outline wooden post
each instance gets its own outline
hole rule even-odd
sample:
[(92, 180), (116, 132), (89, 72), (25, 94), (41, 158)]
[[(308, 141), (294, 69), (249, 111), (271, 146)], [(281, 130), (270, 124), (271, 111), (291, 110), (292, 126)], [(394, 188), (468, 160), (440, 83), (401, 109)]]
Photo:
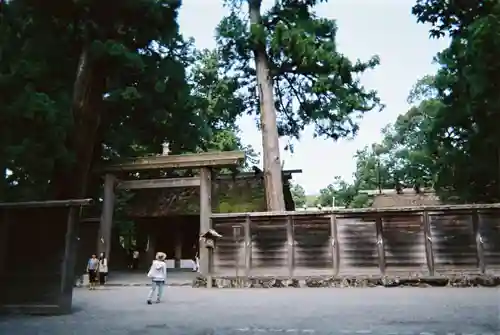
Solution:
[(434, 276), (434, 256), (432, 242), (432, 237), (430, 224), (429, 215), (427, 211), (422, 212), (422, 220), (424, 228), (425, 247), (427, 264), (429, 271), (430, 276)]
[(235, 252), (235, 275), (237, 279), (239, 276), (240, 265), (241, 257), (240, 249), (241, 235), (241, 226), (239, 225), (235, 225), (231, 228), (233, 228), (233, 242), (234, 244), (237, 248)]
[(155, 260), (156, 252), (156, 239), (157, 237), (154, 231), (150, 227), (148, 235), (148, 239), (146, 255), (146, 264), (151, 264), (152, 261)]
[(110, 258), (110, 249), (112, 233), (113, 215), (114, 209), (115, 195), (114, 190), (116, 182), (116, 177), (112, 174), (105, 174), (103, 207), (100, 224), (98, 240), (98, 252), (105, 252), (109, 260)]
[(75, 272), (76, 256), (78, 240), (77, 241), (80, 215), (80, 208), (74, 207), (70, 207), (68, 213), (65, 238), (65, 248), (61, 271), (61, 297), (62, 301), (60, 303), (61, 307), (67, 311), (71, 310), (73, 287), (75, 283)]
[(5, 271), (5, 266), (9, 252), (8, 247), (9, 249), (9, 230), (10, 222), (8, 213), (9, 209), (5, 208), (0, 210), (0, 215), (1, 213), (0, 220), (0, 282), (4, 281), (3, 280), (2, 276), (6, 275), (7, 271)]
[(250, 216), (247, 216), (245, 221), (244, 228), (244, 236), (245, 258), (245, 275), (247, 278), (250, 276), (251, 268), (251, 257), (252, 251), (251, 230), (251, 220)]
[(377, 215), (375, 223), (376, 227), (376, 235), (377, 247), (378, 255), (379, 267), (382, 275), (385, 275), (386, 266), (385, 253), (385, 248), (383, 232), (383, 221), (381, 216)]
[(477, 252), (477, 257), (478, 267), (483, 275), (486, 271), (486, 264), (484, 254), (484, 247), (483, 240), (481, 234), (480, 228), (482, 223), (482, 219), (480, 214), (477, 210), (473, 210), (472, 215), (472, 219), (473, 231), (475, 236)]
[(174, 261), (174, 267), (177, 269), (181, 269), (182, 251), (183, 238), (182, 234), (181, 225), (177, 222), (175, 225), (175, 240)]
[(294, 236), (293, 221), (293, 217), (291, 216), (287, 216), (287, 224), (286, 228), (287, 232), (287, 240), (288, 244), (287, 251), (287, 260), (289, 277), (291, 278), (293, 277), (294, 269)]
[(333, 275), (336, 276), (338, 275), (340, 267), (340, 252), (338, 240), (338, 230), (336, 216), (335, 214), (331, 214), (330, 219), (330, 239), (331, 243), (332, 259)]
[(139, 262), (138, 267), (142, 269), (142, 268), (146, 268), (150, 265), (150, 261), (147, 257), (147, 253), (146, 251), (148, 244), (148, 229), (147, 222), (140, 220), (136, 220), (136, 249), (139, 253)]
[[(212, 188), (211, 173), (211, 169), (203, 166), (200, 170), (200, 234), (206, 233), (211, 227), (211, 214), (212, 210), (211, 205), (211, 192)], [(200, 248), (200, 271), (202, 275), (209, 277), (207, 282), (211, 285), (211, 267), (210, 263), (211, 259), (210, 255), (211, 251), (207, 248), (201, 245)]]

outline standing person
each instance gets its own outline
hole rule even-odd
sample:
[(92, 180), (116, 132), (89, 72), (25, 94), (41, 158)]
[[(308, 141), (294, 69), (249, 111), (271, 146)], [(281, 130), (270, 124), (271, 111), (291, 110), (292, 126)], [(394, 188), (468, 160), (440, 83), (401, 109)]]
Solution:
[(91, 257), (88, 261), (87, 268), (87, 270), (86, 268), (88, 274), (89, 280), (89, 290), (94, 290), (97, 280), (97, 276), (99, 268), (99, 261), (94, 253)]
[(167, 274), (167, 269), (165, 261), (166, 257), (166, 253), (158, 252), (156, 255), (156, 260), (153, 261), (147, 276), (152, 279), (152, 285), (147, 300), (147, 304), (151, 305), (153, 296), (156, 290), (158, 290), (157, 295), (156, 303), (159, 303), (162, 297), (162, 296)]
[(106, 257), (105, 252), (103, 252), (100, 254), (99, 261), (99, 281), (100, 285), (104, 285), (105, 284), (107, 280), (108, 270), (108, 261)]
[(198, 272), (199, 270), (199, 257), (197, 244), (195, 243), (192, 248), (193, 248), (193, 252), (192, 250), (193, 256), (193, 260), (192, 258), (193, 266), (193, 272)]
[(138, 250), (134, 250), (132, 254), (132, 269), (138, 269), (139, 261), (139, 252)]

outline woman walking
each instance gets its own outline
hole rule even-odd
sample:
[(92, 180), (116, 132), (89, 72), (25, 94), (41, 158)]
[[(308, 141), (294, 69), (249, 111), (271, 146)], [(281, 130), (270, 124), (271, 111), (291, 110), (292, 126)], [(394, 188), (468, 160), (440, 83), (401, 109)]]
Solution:
[(198, 272), (199, 270), (199, 260), (198, 247), (196, 243), (194, 243), (192, 249), (193, 254), (192, 263), (192, 271), (194, 272)]
[(104, 252), (103, 251), (100, 255), (99, 260), (99, 282), (101, 286), (105, 284), (107, 280), (108, 270), (108, 261)]
[(148, 273), (148, 277), (152, 279), (152, 285), (147, 300), (147, 304), (152, 305), (152, 300), (156, 290), (157, 290), (157, 296), (156, 303), (159, 303), (162, 297), (162, 296), (167, 274), (167, 270), (165, 261), (166, 257), (166, 254), (161, 252), (156, 253), (156, 258), (153, 262)]
[(97, 280), (97, 275), (99, 268), (99, 261), (94, 253), (91, 257), (88, 261), (87, 268), (87, 270), (86, 268), (88, 274), (89, 280), (89, 290), (94, 290)]

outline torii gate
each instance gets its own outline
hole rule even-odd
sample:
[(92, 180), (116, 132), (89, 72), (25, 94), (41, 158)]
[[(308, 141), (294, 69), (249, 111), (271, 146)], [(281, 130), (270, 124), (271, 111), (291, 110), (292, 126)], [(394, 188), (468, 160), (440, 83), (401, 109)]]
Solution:
[[(100, 222), (98, 241), (98, 251), (109, 255), (110, 251), (111, 236), (115, 196), (115, 189), (130, 189), (192, 187), (200, 187), (200, 234), (207, 232), (211, 227), (212, 206), (211, 202), (212, 184), (212, 168), (235, 167), (241, 164), (245, 157), (245, 153), (241, 151), (215, 152), (209, 152), (194, 154), (168, 155), (168, 149), (161, 155), (131, 159), (118, 164), (109, 165), (103, 169), (105, 174), (103, 206)], [(140, 180), (119, 180), (115, 174), (123, 172), (130, 172), (150, 170), (171, 169), (200, 169), (199, 177), (146, 179)], [(209, 254), (207, 248), (200, 248), (200, 272), (207, 276), (209, 268)]]

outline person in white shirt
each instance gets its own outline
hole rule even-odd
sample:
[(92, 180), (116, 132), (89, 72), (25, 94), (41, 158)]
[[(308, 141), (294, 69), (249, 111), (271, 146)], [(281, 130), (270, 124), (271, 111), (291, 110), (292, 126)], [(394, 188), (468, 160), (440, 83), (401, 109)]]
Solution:
[(193, 244), (192, 250), (193, 249), (192, 270), (194, 272), (198, 272), (199, 270), (199, 257), (197, 244)]
[(156, 255), (156, 259), (153, 261), (149, 271), (147, 275), (152, 281), (152, 285), (147, 300), (147, 304), (152, 305), (152, 299), (157, 289), (157, 296), (156, 303), (159, 303), (162, 297), (164, 285), (165, 285), (167, 273), (167, 267), (165, 262), (166, 254), (162, 252), (158, 252)]
[(106, 283), (108, 274), (108, 261), (106, 256), (104, 252), (103, 251), (100, 255), (99, 260), (99, 281), (100, 285), (104, 285)]

